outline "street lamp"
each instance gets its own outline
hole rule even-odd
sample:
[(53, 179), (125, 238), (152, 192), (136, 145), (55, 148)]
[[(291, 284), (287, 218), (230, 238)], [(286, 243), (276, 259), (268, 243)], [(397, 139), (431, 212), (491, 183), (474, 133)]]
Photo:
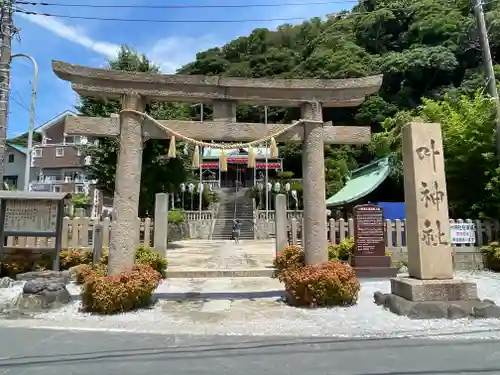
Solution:
[(25, 164), (24, 191), (29, 191), (30, 179), (31, 163), (33, 144), (33, 139), (35, 116), (35, 109), (37, 89), (38, 73), (38, 65), (35, 59), (27, 54), (20, 53), (18, 54), (12, 55), (11, 60), (17, 57), (23, 57), (28, 59), (32, 62), (34, 70), (33, 80), (32, 85), (32, 89), (30, 111), (30, 119), (29, 124), (28, 135), (27, 154)]
[(182, 201), (182, 205), (181, 205), (183, 212), (184, 210), (185, 195), (186, 189), (186, 185), (183, 183), (181, 183), (180, 186)]

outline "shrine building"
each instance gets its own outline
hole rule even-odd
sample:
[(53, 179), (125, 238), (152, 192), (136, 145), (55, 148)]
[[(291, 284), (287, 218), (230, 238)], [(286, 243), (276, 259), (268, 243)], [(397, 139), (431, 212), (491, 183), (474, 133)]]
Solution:
[(202, 154), (201, 171), (204, 183), (208, 183), (215, 187), (234, 187), (237, 181), (244, 187), (251, 187), (265, 180), (266, 164), (267, 160), (267, 172), (270, 180), (275, 177), (277, 172), (282, 170), (283, 160), (279, 158), (279, 154), (272, 155), (271, 148), (254, 148), (255, 167), (249, 167), (249, 152), (248, 148), (244, 148), (227, 150), (227, 167), (225, 172), (220, 166), (221, 149), (204, 148)]

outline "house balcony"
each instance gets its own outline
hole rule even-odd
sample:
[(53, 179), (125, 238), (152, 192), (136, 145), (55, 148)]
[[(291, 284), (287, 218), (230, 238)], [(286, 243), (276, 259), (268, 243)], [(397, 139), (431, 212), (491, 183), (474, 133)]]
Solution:
[(74, 178), (68, 177), (62, 178), (49, 176), (42, 179), (35, 180), (30, 183), (30, 190), (33, 191), (63, 192), (74, 193), (82, 193), (89, 194), (89, 187), (96, 182), (87, 178)]

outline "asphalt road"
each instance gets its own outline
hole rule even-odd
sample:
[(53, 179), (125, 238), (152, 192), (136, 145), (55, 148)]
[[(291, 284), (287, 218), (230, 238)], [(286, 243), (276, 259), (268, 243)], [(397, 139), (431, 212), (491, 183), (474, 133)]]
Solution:
[(322, 338), (296, 338), (217, 336), (171, 336), (128, 333), (119, 333), (11, 328), (0, 328), (0, 374), (19, 375), (45, 374), (50, 375), (106, 375), (110, 374), (131, 375), (163, 374), (182, 375), (206, 374), (211, 375), (279, 375), (397, 375), (500, 374), (500, 341), (451, 341), (412, 339), (394, 339), (362, 340)]

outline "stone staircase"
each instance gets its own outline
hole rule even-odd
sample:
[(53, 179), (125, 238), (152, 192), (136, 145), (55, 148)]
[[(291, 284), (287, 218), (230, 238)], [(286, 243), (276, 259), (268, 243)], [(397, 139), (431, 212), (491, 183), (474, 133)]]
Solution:
[(212, 240), (230, 240), (232, 237), (232, 233), (233, 221), (235, 218), (239, 219), (241, 224), (240, 239), (254, 239), (253, 214), (253, 210), (251, 198), (248, 197), (247, 193), (248, 189), (241, 188), (236, 192), (234, 188), (227, 188), (223, 189), (220, 189), (220, 202), (218, 214), (212, 235)]

